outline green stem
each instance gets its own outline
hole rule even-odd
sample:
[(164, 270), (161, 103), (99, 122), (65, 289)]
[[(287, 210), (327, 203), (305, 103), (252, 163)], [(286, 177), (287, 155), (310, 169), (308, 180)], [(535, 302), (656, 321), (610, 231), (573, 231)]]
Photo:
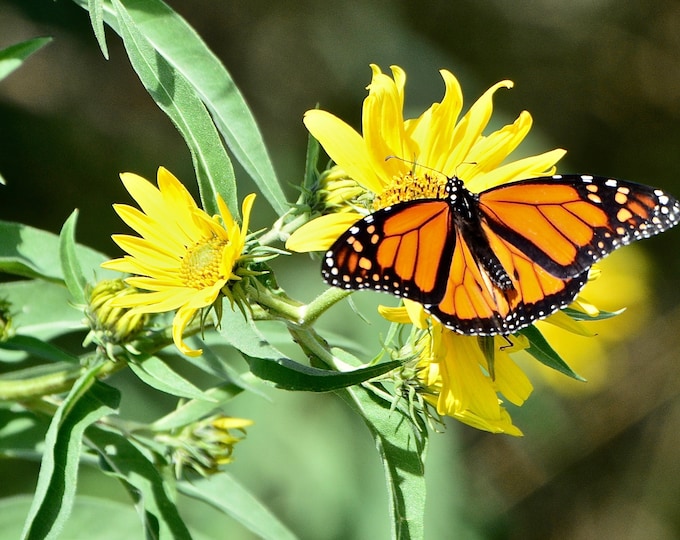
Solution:
[(308, 325), (312, 324), (326, 311), (335, 304), (350, 295), (354, 291), (332, 287), (324, 291), (324, 292), (311, 302), (302, 308), (303, 314), (303, 319), (301, 324)]
[(273, 294), (268, 288), (253, 279), (247, 290), (249, 295), (260, 305), (267, 308), (276, 315), (296, 324), (301, 324), (303, 304), (294, 300), (283, 294)]
[[(74, 365), (67, 368), (51, 373), (33, 377), (6, 379), (0, 380), (0, 401), (21, 401), (46, 395), (59, 393), (68, 390), (80, 376), (82, 369), (80, 365)], [(20, 376), (20, 371), (14, 374)]]
[[(87, 368), (80, 365), (73, 364), (47, 374), (36, 376), (30, 376), (31, 368), (22, 371), (28, 376), (22, 378), (21, 371), (13, 373), (14, 379), (0, 379), (0, 401), (23, 401), (30, 400), (44, 396), (68, 391)], [(124, 368), (127, 364), (123, 359), (115, 362), (109, 360), (103, 363), (97, 374), (99, 378), (104, 378)]]
[(258, 240), (261, 245), (270, 245), (276, 242), (285, 242), (292, 232), (296, 230), (311, 219), (310, 214), (306, 213), (297, 216), (287, 222), (285, 221), (293, 215), (293, 209), (291, 209), (277, 220), (273, 225), (271, 229), (258, 238)]

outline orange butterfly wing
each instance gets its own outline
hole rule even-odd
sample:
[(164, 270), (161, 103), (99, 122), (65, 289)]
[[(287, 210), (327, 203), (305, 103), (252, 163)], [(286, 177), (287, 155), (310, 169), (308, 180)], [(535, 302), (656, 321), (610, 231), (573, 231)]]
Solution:
[(378, 211), (357, 222), (336, 241), (324, 258), (322, 274), (329, 284), (349, 289), (370, 288), (418, 301), (447, 327), (464, 334), (479, 335), (510, 334), (570, 304), (585, 283), (590, 266), (612, 251), (635, 240), (657, 234), (677, 224), (680, 219), (680, 202), (660, 190), (639, 184), (601, 177), (569, 175), (530, 179), (500, 186), (474, 196), (458, 178), (449, 178), (447, 199), (428, 199), (405, 202)]
[(563, 279), (551, 275), (514, 246), (498, 236), (487, 227), (483, 227), (491, 248), (510, 278), (513, 287), (505, 290), (493, 283), (486, 270), (473, 254), (474, 247), (467, 245), (460, 231), (456, 231), (457, 241), (449, 272), (445, 294), (437, 304), (425, 304), (425, 309), (446, 326), (460, 333), (478, 335), (510, 334), (538, 319), (546, 317), (555, 311), (570, 304), (587, 281), (587, 271), (573, 278)]
[(447, 201), (430, 199), (407, 202), (377, 211), (363, 218), (341, 235), (326, 254), (322, 267), (322, 275), (329, 284), (342, 288), (353, 289), (369, 288), (420, 301), (435, 301), (443, 295), (448, 267), (453, 249), (450, 233), (451, 221), (451, 208)]
[(492, 230), (525, 253), (534, 261), (555, 276), (566, 278), (581, 274), (595, 262), (616, 249), (633, 241), (657, 234), (677, 224), (680, 213), (678, 202), (660, 190), (635, 183), (601, 177), (571, 175), (531, 179), (501, 186), (481, 193), (479, 197), (479, 211)]

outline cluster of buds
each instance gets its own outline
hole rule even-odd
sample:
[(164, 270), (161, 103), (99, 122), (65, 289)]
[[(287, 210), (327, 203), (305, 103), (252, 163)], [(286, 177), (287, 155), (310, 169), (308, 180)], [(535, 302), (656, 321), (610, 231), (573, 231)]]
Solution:
[(214, 415), (186, 426), (177, 431), (157, 435), (155, 439), (170, 449), (171, 461), (174, 465), (176, 478), (181, 478), (184, 468), (191, 469), (204, 476), (217, 472), (220, 466), (231, 462), (234, 445), (245, 437), (245, 428), (253, 424), (252, 420), (231, 417), (220, 415)]
[(109, 358), (114, 359), (114, 346), (125, 346), (137, 338), (147, 323), (149, 315), (144, 313), (138, 313), (134, 309), (115, 306), (114, 300), (138, 292), (135, 288), (128, 285), (121, 279), (100, 281), (91, 291), (88, 305), (85, 311), (91, 329), (85, 340), (85, 344), (93, 342), (103, 348)]

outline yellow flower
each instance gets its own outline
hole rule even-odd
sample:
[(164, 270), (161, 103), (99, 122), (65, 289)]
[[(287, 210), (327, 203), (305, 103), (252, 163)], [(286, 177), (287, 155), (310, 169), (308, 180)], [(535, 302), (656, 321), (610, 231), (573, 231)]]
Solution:
[(182, 336), (186, 327), (200, 309), (210, 306), (215, 302), (229, 281), (240, 279), (234, 271), (244, 249), (250, 214), (255, 195), (248, 195), (243, 202), (243, 223), (241, 227), (236, 224), (220, 196), (217, 201), (220, 215), (211, 217), (199, 207), (184, 186), (168, 171), (162, 167), (158, 169), (157, 188), (140, 176), (130, 173), (121, 174), (122, 181), (128, 191), (139, 205), (141, 210), (120, 203), (113, 206), (123, 221), (141, 236), (113, 235), (113, 240), (129, 255), (104, 263), (102, 267), (132, 274), (126, 281), (131, 286), (147, 291), (125, 296), (115, 303), (121, 307), (133, 307), (133, 313), (157, 313), (177, 310), (173, 323), (173, 340), (180, 351), (191, 356), (198, 356), (203, 351), (192, 349), (185, 344)]
[[(528, 345), (523, 337), (507, 337), (482, 338), (493, 340), (493, 367), (489, 363), (479, 344), (478, 338), (462, 335), (451, 331), (433, 319), (429, 330), (421, 333), (416, 345), (420, 351), (416, 368), (417, 386), (425, 401), (434, 407), (439, 415), (447, 415), (473, 427), (494, 433), (503, 433), (520, 437), (523, 433), (513, 424), (509, 413), (503, 406), (498, 394), (516, 406), (521, 406), (534, 389), (527, 377), (509, 355), (522, 349)], [(380, 311), (393, 322), (409, 322), (401, 317), (398, 311)]]
[[(504, 183), (525, 178), (554, 174), (556, 162), (565, 154), (565, 150), (557, 149), (542, 154), (504, 163), (506, 159), (528, 134), (532, 123), (531, 115), (524, 110), (514, 122), (488, 135), (483, 135), (493, 112), (492, 97), (499, 88), (512, 88), (513, 83), (507, 80), (497, 83), (484, 93), (461, 118), (463, 99), (458, 80), (448, 70), (441, 70), (446, 89), (442, 103), (435, 103), (416, 119), (403, 119), (405, 73), (400, 67), (392, 66), (393, 79), (372, 64), (373, 75), (368, 95), (363, 104), (362, 123), (363, 136), (337, 117), (323, 110), (310, 110), (305, 114), (304, 123), (344, 174), (334, 175), (343, 183), (349, 177), (375, 198), (373, 209), (411, 198), (423, 198), (422, 191), (433, 184), (443, 185), (446, 176), (456, 175), (464, 180), (468, 189), (477, 192)], [(324, 250), (355, 221), (364, 216), (356, 206), (355, 211), (333, 213), (309, 222), (293, 233), (286, 243), (286, 249), (299, 252)]]
[[(335, 239), (366, 213), (401, 201), (429, 197), (442, 197), (446, 176), (458, 176), (464, 180), (468, 189), (479, 192), (504, 183), (527, 178), (554, 174), (556, 162), (566, 153), (560, 149), (513, 161), (507, 159), (529, 132), (532, 122), (530, 114), (523, 110), (513, 123), (485, 135), (493, 110), (492, 98), (497, 89), (513, 87), (512, 81), (501, 81), (490, 88), (461, 116), (463, 101), (460, 85), (449, 71), (441, 70), (446, 93), (440, 103), (435, 103), (417, 118), (405, 119), (403, 115), (405, 74), (401, 68), (392, 66), (392, 78), (373, 65), (373, 77), (363, 107), (361, 135), (341, 120), (326, 111), (312, 110), (306, 113), (304, 122), (311, 134), (319, 141), (338, 168), (331, 177), (346, 183), (350, 177), (364, 192), (342, 205), (326, 205), (333, 212), (312, 220), (293, 233), (285, 245), (292, 251), (316, 251), (329, 249)], [(489, 366), (477, 338), (456, 334), (425, 314), (421, 305), (406, 300), (403, 308), (380, 308), (382, 315), (395, 322), (412, 323), (418, 328), (425, 329), (420, 338), (419, 383), (424, 388), (423, 397), (442, 414), (447, 415), (480, 429), (517, 435), (522, 433), (513, 424), (498, 395), (516, 405), (521, 405), (532, 391), (531, 382), (510, 358), (506, 340), (498, 336), (494, 343), (494, 366)], [(511, 337), (513, 344), (512, 351), (526, 347)], [(361, 204), (368, 198), (373, 200), (370, 205)]]

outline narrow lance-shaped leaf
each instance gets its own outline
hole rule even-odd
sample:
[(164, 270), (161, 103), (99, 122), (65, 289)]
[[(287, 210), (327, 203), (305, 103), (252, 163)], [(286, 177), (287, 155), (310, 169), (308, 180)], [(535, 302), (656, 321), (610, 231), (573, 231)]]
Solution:
[(529, 326), (519, 332), (529, 338), (530, 346), (525, 350), (539, 361), (545, 365), (579, 381), (585, 381), (585, 379), (573, 371), (552, 347), (535, 326)]
[[(285, 196), (280, 186), (261, 134), (250, 109), (227, 70), (192, 27), (177, 13), (165, 3), (159, 0), (124, 0), (123, 4), (138, 30), (166, 60), (180, 72), (195, 90), (211, 113), (216, 125), (234, 156), (252, 178), (277, 213), (281, 216), (288, 208)], [(104, 20), (120, 34), (114, 11), (105, 9)], [(73, 0), (80, 5), (87, 8), (87, 0)]]
[(104, 57), (108, 60), (109, 57), (104, 28), (103, 19), (103, 0), (87, 0), (90, 19), (94, 34)]
[(83, 305), (86, 303), (86, 295), (85, 291), (86, 283), (76, 251), (75, 230), (77, 221), (78, 211), (74, 211), (64, 224), (60, 234), (60, 255), (62, 272), (68, 289), (76, 302)]
[(205, 395), (211, 400), (201, 399), (193, 399), (183, 404), (173, 411), (165, 416), (156, 421), (148, 427), (155, 431), (166, 431), (183, 427), (191, 423), (199, 420), (213, 413), (243, 391), (244, 389), (232, 383), (228, 383), (206, 390)]
[(0, 81), (20, 67), (27, 58), (53, 40), (49, 37), (41, 37), (28, 40), (8, 47), (4, 49), (0, 50)]
[(386, 482), (390, 495), (389, 509), (392, 522), (392, 538), (396, 540), (415, 540), (424, 538), (424, 520), (426, 488), (424, 473), (424, 465), (427, 447), (427, 428), (420, 418), (416, 419), (418, 424), (414, 425), (410, 415), (398, 407), (392, 409), (390, 404), (363, 387), (353, 387), (337, 392), (353, 409), (361, 415), (370, 430), (383, 463)]
[[(0, 271), (19, 276), (44, 279), (57, 282), (63, 281), (64, 277), (61, 268), (59, 237), (55, 234), (18, 223), (0, 221)], [(110, 274), (114, 273), (100, 269), (100, 264), (106, 260), (106, 256), (90, 248), (78, 244), (75, 248), (75, 256), (78, 260), (84, 274)]]
[(82, 445), (82, 434), (87, 427), (102, 417), (115, 411), (118, 406), (120, 395), (118, 391), (94, 379), (98, 366), (95, 366), (83, 374), (74, 384), (71, 390), (56, 412), (52, 420), (45, 439), (45, 449), (33, 502), (25, 523), (22, 539), (29, 540), (33, 539), (40, 540), (56, 538), (63, 526), (72, 508), (77, 482), (77, 474)]
[(239, 350), (248, 363), (253, 374), (261, 378), (275, 383), (278, 387), (290, 390), (323, 392), (330, 391), (360, 383), (379, 376), (398, 367), (400, 362), (388, 362), (350, 371), (340, 372), (307, 366), (290, 359), (269, 343), (266, 338), (256, 327), (253, 322), (244, 318), (241, 313), (225, 310), (219, 332), (232, 346)]
[(239, 216), (233, 168), (218, 133), (206, 108), (182, 74), (169, 64), (165, 58), (157, 52), (142, 34), (121, 3), (117, 0), (112, 0), (118, 20), (118, 27), (132, 65), (140, 80), (158, 106), (173, 122), (184, 139), (191, 153), (204, 209), (211, 215), (218, 214), (217, 193), (223, 197), (232, 215)]
[(132, 362), (128, 365), (134, 373), (144, 382), (150, 386), (168, 394), (191, 399), (202, 399), (208, 401), (215, 401), (197, 387), (173, 370), (164, 361), (157, 357), (153, 356), (146, 359), (140, 362)]
[(169, 495), (173, 490), (166, 482), (155, 463), (151, 461), (134, 444), (121, 434), (101, 427), (91, 426), (86, 433), (86, 441), (99, 453), (102, 468), (123, 481), (131, 495), (135, 498), (135, 502), (141, 506), (147, 537), (154, 538), (171, 538), (177, 540), (191, 539), (191, 536), (179, 513), (175, 503)]
[(260, 538), (267, 540), (295, 540), (296, 536), (288, 529), (258, 500), (232, 477), (224, 472), (204, 478), (192, 478), (190, 482), (180, 482), (177, 487), (180, 493), (201, 501), (232, 517), (243, 525)]

